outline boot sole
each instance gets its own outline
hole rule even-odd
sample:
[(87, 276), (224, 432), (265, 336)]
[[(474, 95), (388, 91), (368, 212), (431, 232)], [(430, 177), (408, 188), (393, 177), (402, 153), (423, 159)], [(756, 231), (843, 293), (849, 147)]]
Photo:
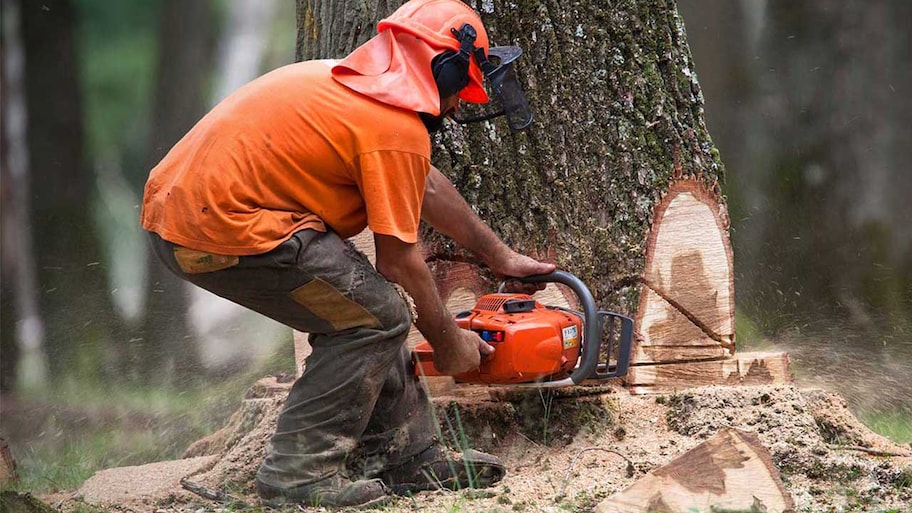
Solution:
[(484, 462), (477, 462), (473, 464), (475, 469), (474, 479), (470, 481), (463, 462), (453, 462), (458, 468), (457, 474), (442, 480), (426, 471), (422, 471), (425, 481), (421, 483), (405, 483), (387, 484), (394, 495), (409, 495), (417, 492), (444, 489), (454, 491), (473, 488), (487, 488), (499, 482), (504, 478), (506, 471), (505, 466)]
[(358, 504), (343, 504), (335, 503), (330, 500), (315, 500), (309, 497), (289, 497), (287, 493), (280, 490), (269, 485), (257, 482), (257, 490), (260, 497), (260, 501), (263, 506), (279, 509), (286, 506), (301, 505), (307, 507), (346, 508), (367, 509), (371, 509), (384, 506), (393, 500), (393, 496), (386, 494)]

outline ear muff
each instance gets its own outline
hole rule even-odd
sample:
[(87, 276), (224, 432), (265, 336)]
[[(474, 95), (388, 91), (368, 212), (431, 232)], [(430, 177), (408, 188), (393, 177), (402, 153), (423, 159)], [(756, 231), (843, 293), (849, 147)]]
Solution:
[(458, 93), (469, 84), (469, 68), (472, 52), (476, 49), (474, 45), (477, 33), (472, 25), (465, 23), (459, 30), (451, 29), (451, 31), (460, 43), (460, 51), (448, 50), (436, 56), (431, 63), (432, 72), (441, 98), (448, 97)]
[(469, 67), (469, 61), (461, 52), (447, 51), (435, 57), (431, 63), (433, 75), (435, 81), (441, 98), (445, 98), (457, 94), (468, 85), (469, 81), (468, 69)]

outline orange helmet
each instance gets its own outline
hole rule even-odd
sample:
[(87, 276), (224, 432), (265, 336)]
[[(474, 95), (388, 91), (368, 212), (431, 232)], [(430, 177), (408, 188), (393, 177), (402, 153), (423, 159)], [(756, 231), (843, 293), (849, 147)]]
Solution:
[[(458, 32), (467, 24), (475, 30), (474, 47), (487, 53), (489, 48), (487, 33), (478, 15), (467, 5), (458, 0), (410, 0), (392, 14), (378, 23), (378, 35), (356, 49), (332, 69), (334, 79), (350, 88), (384, 103), (434, 115), (440, 115), (440, 94), (431, 64), (435, 57), (447, 51), (460, 52), (461, 46)], [(458, 93), (461, 100), (474, 103), (485, 103), (489, 100), (483, 85), (484, 76), (477, 60), (469, 58), (467, 84)]]

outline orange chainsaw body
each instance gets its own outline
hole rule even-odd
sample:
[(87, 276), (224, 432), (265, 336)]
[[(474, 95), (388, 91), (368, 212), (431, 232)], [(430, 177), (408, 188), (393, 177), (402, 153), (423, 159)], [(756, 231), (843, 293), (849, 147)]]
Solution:
[[(482, 296), (472, 310), (456, 314), (455, 319), (458, 326), (475, 332), (495, 348), (493, 355), (483, 357), (478, 371), (453, 376), (457, 382), (488, 384), (506, 384), (525, 383), (568, 374), (574, 369), (579, 358), (583, 328), (581, 319), (574, 314), (555, 309), (549, 309), (525, 294), (508, 294), (499, 293)], [(426, 340), (415, 347), (413, 354), (416, 375), (443, 376), (433, 365), (433, 349)]]

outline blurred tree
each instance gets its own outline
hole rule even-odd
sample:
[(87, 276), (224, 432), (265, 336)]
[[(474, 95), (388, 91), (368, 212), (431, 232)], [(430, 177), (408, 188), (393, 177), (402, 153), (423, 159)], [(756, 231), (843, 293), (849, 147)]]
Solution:
[(912, 230), (906, 220), (912, 213), (912, 204), (905, 199), (912, 188), (912, 176), (906, 170), (912, 148), (912, 102), (906, 92), (912, 85), (909, 65), (912, 6), (901, 0), (872, 2), (770, 1), (680, 0), (698, 71), (707, 99), (707, 120), (731, 173), (727, 188), (731, 201), (733, 237), (737, 261), (738, 305), (770, 335), (787, 328), (811, 325), (902, 333), (912, 329)]
[[(165, 0), (162, 4), (159, 22), (158, 59), (149, 147), (149, 169), (157, 163), (203, 114), (207, 106), (206, 85), (214, 51), (212, 24), (213, 12), (211, 2), (207, 0), (184, 2), (177, 0)], [(157, 258), (150, 257), (144, 322), (139, 342), (140, 370), (148, 379), (171, 384), (186, 381), (199, 373), (200, 360), (197, 345), (188, 320), (189, 306), (187, 286), (158, 262)]]
[(749, 232), (738, 230), (739, 220), (749, 215), (759, 195), (756, 187), (758, 170), (749, 162), (747, 152), (757, 121), (753, 112), (757, 73), (754, 56), (764, 13), (762, 3), (751, 0), (678, 0), (678, 7), (684, 20), (698, 78), (706, 100), (706, 123), (729, 173), (725, 189), (729, 199), (729, 209), (733, 220), (732, 241), (737, 249), (755, 241)]
[(21, 376), (25, 385), (44, 386), (47, 379), (46, 359), (43, 348), (44, 343), (37, 301), (37, 291), (34, 263), (31, 258), (32, 244), (28, 218), (28, 194), (25, 91), (24, 76), (24, 52), (21, 33), (19, 4), (11, 0), (2, 0), (2, 44), (0, 48), (0, 97), (3, 107), (0, 128), (0, 233), (0, 308), (3, 312), (0, 318), (0, 392), (7, 393), (15, 389)]
[(912, 332), (912, 227), (907, 220), (912, 216), (912, 175), (907, 171), (912, 154), (912, 95), (912, 70), (909, 65), (912, 28), (912, 4), (904, 1), (844, 2), (837, 7), (825, 0), (794, 2), (779, 0), (768, 3), (767, 26), (760, 53), (761, 78), (756, 110), (763, 130), (749, 157), (766, 181), (761, 185), (769, 201), (761, 215), (769, 220), (756, 228), (765, 244), (752, 256), (761, 271), (743, 281), (743, 294), (763, 299), (774, 311), (773, 320), (784, 311), (794, 312), (807, 322), (845, 319), (851, 326), (883, 333), (893, 330)]
[(46, 336), (46, 345), (51, 378), (57, 381), (75, 372), (85, 378), (104, 378), (105, 366), (97, 364), (104, 361), (110, 341), (119, 339), (119, 320), (113, 315), (109, 292), (98, 240), (91, 216), (91, 203), (94, 178), (86, 159), (81, 90), (74, 33), (77, 19), (72, 0), (48, 0), (40, 2), (20, 2), (25, 53), (28, 124), (27, 136), (29, 163), (31, 216), (35, 263), (40, 294), (39, 300)]

